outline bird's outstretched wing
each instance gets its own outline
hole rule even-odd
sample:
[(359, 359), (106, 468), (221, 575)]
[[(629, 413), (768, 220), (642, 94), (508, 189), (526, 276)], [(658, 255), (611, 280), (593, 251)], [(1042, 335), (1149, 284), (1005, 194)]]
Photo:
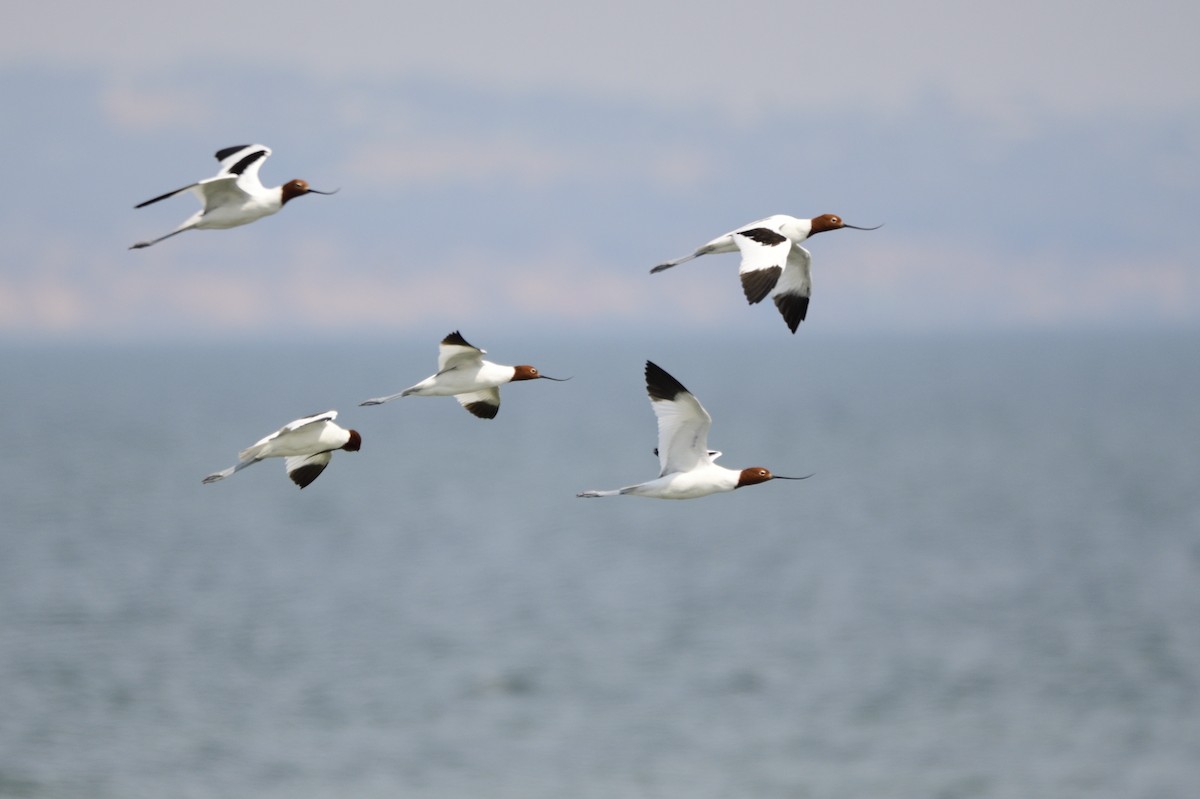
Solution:
[(707, 439), (711, 423), (711, 417), (696, 398), (676, 379), (652, 362), (647, 360), (645, 370), (647, 389), (658, 424), (658, 453), (661, 468), (660, 476), (677, 471), (686, 472), (694, 468), (703, 460), (710, 460)]
[(792, 243), (785, 235), (770, 227), (761, 226), (744, 228), (734, 233), (733, 237), (742, 255), (739, 274), (747, 301), (751, 304), (758, 303), (772, 292), (784, 269)]

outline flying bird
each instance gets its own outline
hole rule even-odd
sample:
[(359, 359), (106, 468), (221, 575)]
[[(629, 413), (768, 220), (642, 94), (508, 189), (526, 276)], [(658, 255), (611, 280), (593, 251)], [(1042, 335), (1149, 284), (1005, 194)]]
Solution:
[(714, 463), (720, 452), (708, 449), (707, 441), (712, 419), (695, 396), (673, 377), (653, 362), (647, 361), (645, 368), (646, 386), (658, 424), (658, 446), (655, 451), (659, 458), (661, 468), (659, 478), (650, 481), (613, 490), (590, 490), (576, 495), (585, 498), (627, 495), (666, 499), (691, 499), (777, 479), (800, 480), (813, 476), (789, 477), (774, 474), (764, 467), (753, 467), (737, 470), (724, 468)]
[(377, 405), (406, 396), (453, 396), (468, 411), (479, 418), (492, 419), (497, 415), (500, 404), (499, 386), (511, 382), (535, 379), (547, 379), (561, 382), (568, 379), (552, 378), (542, 374), (534, 367), (529, 365), (506, 366), (493, 363), (482, 358), (486, 351), (470, 345), (457, 330), (440, 341), (437, 373), (398, 393), (388, 396), (365, 400), (360, 405)]
[(360, 451), (362, 438), (357, 431), (344, 429), (334, 422), (338, 412), (332, 410), (295, 420), (240, 452), (238, 463), (222, 471), (208, 475), (202, 482), (206, 484), (222, 480), (245, 468), (266, 458), (285, 457), (285, 469), (290, 479), (302, 489), (312, 483), (328, 465), (335, 450)]
[(866, 228), (847, 224), (837, 215), (825, 214), (808, 220), (785, 215), (775, 215), (748, 224), (714, 239), (688, 255), (655, 266), (650, 273), (656, 273), (707, 254), (741, 251), (742, 257), (739, 273), (746, 298), (750, 304), (756, 304), (770, 295), (792, 333), (806, 317), (811, 293), (811, 253), (799, 243), (818, 233), (844, 228), (873, 231), (882, 225)]
[(271, 153), (270, 148), (259, 144), (228, 147), (220, 150), (214, 155), (222, 165), (217, 175), (166, 193), (136, 205), (135, 208), (141, 208), (190, 190), (200, 198), (203, 207), (173, 231), (161, 237), (133, 244), (130, 249), (144, 248), (190, 229), (223, 229), (244, 225), (277, 212), (290, 200), (309, 193), (329, 195), (338, 191), (324, 192), (311, 188), (305, 180), (294, 179), (278, 187), (267, 188), (262, 185), (258, 173), (263, 162)]

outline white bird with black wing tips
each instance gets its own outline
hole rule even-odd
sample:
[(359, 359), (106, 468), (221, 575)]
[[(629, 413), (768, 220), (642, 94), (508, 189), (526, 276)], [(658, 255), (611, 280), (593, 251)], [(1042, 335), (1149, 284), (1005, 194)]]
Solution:
[(202, 482), (206, 484), (224, 479), (245, 468), (266, 458), (285, 457), (285, 469), (290, 479), (302, 489), (312, 483), (330, 463), (333, 450), (360, 451), (362, 440), (358, 431), (345, 429), (334, 423), (338, 412), (332, 410), (295, 420), (240, 452), (238, 463), (222, 471), (208, 475)]
[(218, 151), (215, 156), (222, 165), (217, 175), (166, 193), (139, 204), (134, 208), (141, 208), (171, 197), (185, 191), (191, 191), (199, 197), (204, 207), (171, 232), (155, 239), (135, 243), (130, 249), (144, 248), (190, 229), (225, 229), (247, 224), (278, 212), (289, 200), (311, 193), (330, 195), (338, 191), (326, 192), (312, 189), (305, 180), (294, 179), (278, 187), (267, 188), (262, 185), (258, 173), (263, 162), (271, 153), (271, 149), (262, 144), (231, 146)]
[(485, 351), (470, 344), (456, 330), (440, 341), (437, 373), (396, 394), (365, 400), (360, 405), (378, 405), (406, 396), (453, 396), (468, 411), (479, 418), (492, 419), (497, 415), (500, 404), (499, 386), (511, 382), (535, 379), (545, 379), (560, 382), (570, 379), (552, 378), (542, 374), (534, 367), (529, 365), (510, 366), (497, 364), (483, 359)]
[(686, 256), (660, 264), (652, 269), (650, 273), (656, 273), (707, 254), (741, 251), (742, 257), (739, 273), (746, 299), (754, 305), (770, 295), (792, 333), (806, 317), (811, 293), (811, 253), (799, 244), (817, 233), (844, 228), (874, 230), (881, 226), (866, 228), (846, 224), (838, 215), (825, 214), (811, 219), (798, 218), (786, 215), (775, 215), (748, 224), (714, 239)]
[(752, 467), (739, 470), (729, 469), (716, 465), (714, 461), (722, 453), (708, 449), (707, 441), (712, 419), (696, 398), (678, 381), (654, 363), (647, 360), (645, 368), (646, 387), (658, 422), (658, 445), (656, 452), (660, 460), (660, 476), (654, 480), (613, 490), (590, 490), (576, 495), (585, 498), (627, 495), (666, 499), (691, 499), (777, 479), (800, 480), (810, 477), (786, 477), (774, 474), (764, 467)]

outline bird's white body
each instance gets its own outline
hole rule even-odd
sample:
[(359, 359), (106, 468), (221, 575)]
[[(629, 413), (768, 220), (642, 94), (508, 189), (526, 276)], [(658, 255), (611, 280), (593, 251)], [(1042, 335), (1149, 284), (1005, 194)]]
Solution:
[(306, 456), (339, 449), (349, 441), (349, 431), (342, 428), (333, 421), (336, 417), (336, 411), (329, 411), (324, 413), (296, 420), (277, 431), (261, 439), (253, 445), (239, 452), (239, 460), (260, 460), (270, 457)]
[(529, 365), (511, 366), (498, 364), (482, 359), (486, 351), (469, 344), (457, 330), (443, 338), (439, 346), (438, 369), (436, 373), (414, 385), (395, 394), (366, 400), (360, 405), (378, 405), (406, 396), (454, 396), (463, 407), (477, 417), (490, 419), (497, 415), (500, 404), (499, 387), (509, 382), (546, 377)]
[(192, 189), (193, 193), (199, 196), (205, 207), (183, 223), (182, 227), (201, 229), (227, 229), (247, 224), (276, 213), (284, 206), (280, 188), (267, 189), (259, 184), (257, 193), (238, 191), (238, 184), (227, 181), (202, 182)]
[(849, 227), (837, 216), (828, 214), (808, 219), (779, 214), (749, 223), (712, 240), (686, 256), (659, 264), (650, 271), (658, 272), (708, 254), (740, 251), (742, 257), (739, 274), (747, 301), (755, 304), (770, 296), (793, 334), (806, 317), (811, 291), (811, 253), (799, 244), (819, 232)]
[(470, 358), (433, 375), (402, 391), (401, 396), (415, 395), (420, 396), (456, 396), (498, 387), (512, 381), (516, 373), (515, 367), (497, 364), (480, 358)]
[(693, 499), (781, 477), (759, 466), (738, 470), (725, 468), (714, 463), (720, 452), (708, 449), (707, 441), (712, 419), (693, 394), (658, 366), (648, 361), (646, 365), (647, 391), (657, 418), (658, 432), (658, 453), (661, 468), (659, 477), (653, 480), (612, 490), (591, 490), (579, 493), (579, 497), (600, 497), (626, 495), (665, 499)]
[(696, 250), (692, 254), (668, 263), (676, 265), (706, 254), (736, 252), (744, 245), (738, 243), (737, 235), (753, 229), (764, 228), (774, 231), (787, 238), (794, 244), (799, 244), (810, 236), (812, 229), (812, 220), (779, 214), (749, 223), (714, 239)]
[(586, 492), (580, 496), (599, 496), (630, 495), (664, 499), (693, 499), (721, 492), (732, 491), (738, 487), (741, 475), (740, 471), (719, 466), (711, 462), (699, 464), (694, 468), (686, 472), (672, 472), (650, 481), (615, 490)]
[(293, 180), (281, 186), (269, 188), (263, 186), (259, 177), (259, 168), (272, 151), (264, 145), (255, 144), (226, 148), (215, 153), (222, 166), (217, 175), (148, 200), (135, 207), (140, 208), (187, 191), (196, 195), (204, 206), (170, 233), (155, 239), (135, 244), (130, 249), (144, 248), (189, 229), (224, 229), (245, 225), (278, 212), (290, 199), (314, 191), (303, 180)]
[(285, 468), (290, 477), (302, 488), (311, 483), (330, 462), (332, 451), (340, 449), (359, 450), (361, 440), (356, 431), (344, 429), (334, 422), (338, 412), (333, 410), (297, 419), (240, 452), (238, 463), (234, 466), (206, 477), (204, 483), (216, 482), (266, 458), (285, 457)]

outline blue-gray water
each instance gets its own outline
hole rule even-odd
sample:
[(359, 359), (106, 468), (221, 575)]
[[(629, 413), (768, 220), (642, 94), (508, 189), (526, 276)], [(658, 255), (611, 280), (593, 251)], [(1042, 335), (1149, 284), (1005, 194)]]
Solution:
[[(496, 421), (475, 420), (448, 399), (413, 398), (370, 409), (355, 403), (412, 384), (433, 371), (436, 339), (314, 346), (8, 347), (2, 350), (0, 512), (0, 796), (112, 799), (229, 797), (800, 798), (1097, 797), (1191, 799), (1200, 787), (1200, 367), (1193, 334), (1062, 335), (840, 340), (801, 334), (764, 342), (544, 340), (463, 330), (500, 362), (528, 361), (571, 382), (509, 385)], [(654, 421), (640, 375), (649, 356), (697, 393), (715, 419), (711, 445), (726, 452), (721, 463), (817, 476), (801, 483), (777, 482), (690, 502), (574, 498), (578, 489), (615, 487), (655, 476)], [(207, 487), (199, 479), (234, 462), (236, 451), (293, 418), (332, 406), (365, 437), (361, 453), (342, 453), (311, 488), (297, 491), (274, 460)]]

